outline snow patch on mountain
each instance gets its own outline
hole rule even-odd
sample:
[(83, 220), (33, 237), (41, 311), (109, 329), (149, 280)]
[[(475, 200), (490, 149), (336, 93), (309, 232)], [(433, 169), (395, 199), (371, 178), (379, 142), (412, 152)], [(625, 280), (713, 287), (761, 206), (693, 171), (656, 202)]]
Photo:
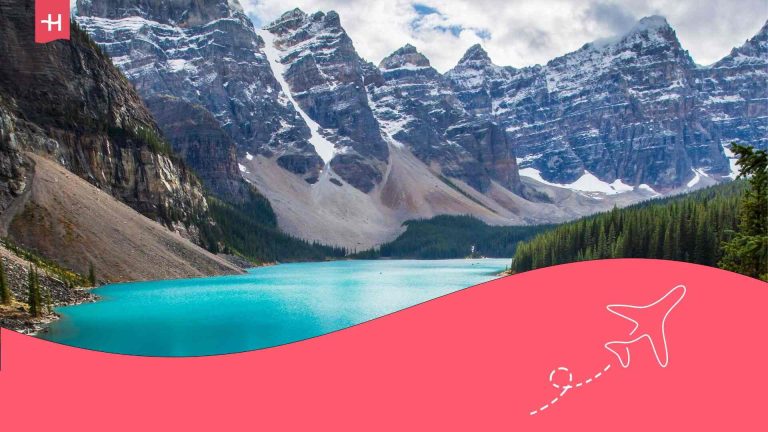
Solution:
[(530, 167), (528, 168), (523, 168), (519, 170), (520, 175), (531, 178), (541, 183), (548, 185), (582, 192), (593, 193), (601, 193), (607, 195), (614, 195), (633, 191), (633, 187), (625, 184), (618, 178), (612, 183), (608, 183), (599, 179), (593, 174), (587, 171), (582, 176), (572, 183), (564, 184), (549, 182), (543, 179), (539, 170)]
[(710, 176), (707, 174), (701, 169), (693, 168), (692, 171), (694, 173), (694, 177), (685, 185), (690, 188), (695, 186), (701, 182), (703, 178), (707, 178)]
[(740, 169), (737, 164), (738, 158), (728, 146), (725, 142), (722, 145), (723, 151), (729, 162), (730, 173), (727, 177), (732, 179), (736, 179), (740, 173)]
[(654, 197), (657, 197), (662, 195), (660, 194), (647, 184), (640, 184), (638, 187), (638, 189), (646, 191), (652, 193)]
[(281, 54), (274, 44), (276, 37), (268, 31), (261, 30), (257, 32), (264, 41), (265, 45), (264, 52), (274, 75), (282, 89), (282, 93), (286, 96), (289, 102), (300, 115), (305, 122), (310, 127), (311, 135), (309, 141), (326, 164), (330, 162), (336, 153), (336, 149), (334, 144), (321, 135), (322, 129), (319, 124), (309, 117), (309, 116), (294, 99), (292, 92), (285, 78), (285, 66), (281, 61)]

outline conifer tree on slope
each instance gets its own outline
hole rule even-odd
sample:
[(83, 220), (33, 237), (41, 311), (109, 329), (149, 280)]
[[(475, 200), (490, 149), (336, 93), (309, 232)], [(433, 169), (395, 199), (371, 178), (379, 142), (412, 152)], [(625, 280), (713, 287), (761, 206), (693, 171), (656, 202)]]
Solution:
[(39, 317), (43, 315), (42, 305), (42, 301), (39, 282), (39, 278), (37, 274), (37, 270), (30, 265), (28, 275), (28, 297), (29, 313), (34, 317)]
[(10, 305), (13, 300), (13, 295), (10, 289), (10, 285), (8, 284), (6, 272), (4, 262), (4, 260), (0, 259), (0, 303), (6, 305)]
[(90, 264), (89, 262), (89, 267), (88, 280), (91, 287), (96, 287), (97, 282), (95, 272), (95, 270), (92, 261)]
[(723, 245), (724, 254), (719, 264), (722, 268), (760, 279), (768, 282), (768, 153), (764, 150), (756, 150), (751, 147), (733, 143), (731, 149), (739, 158), (737, 163), (741, 169), (739, 177), (749, 177), (750, 188), (746, 191), (741, 203), (738, 229), (731, 240)]

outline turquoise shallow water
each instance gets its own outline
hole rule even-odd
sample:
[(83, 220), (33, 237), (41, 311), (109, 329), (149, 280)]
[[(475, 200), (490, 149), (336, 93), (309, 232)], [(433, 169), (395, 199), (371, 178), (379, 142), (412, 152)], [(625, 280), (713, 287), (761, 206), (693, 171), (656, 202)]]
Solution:
[(245, 275), (107, 285), (95, 291), (101, 298), (100, 302), (57, 308), (63, 318), (53, 323), (41, 338), (73, 346), (116, 353), (158, 356), (189, 356), (231, 353), (257, 349), (288, 343), (324, 334), (379, 317), (434, 298), (492, 279), (510, 263), (508, 259), (485, 259), (481, 260), (443, 260), (431, 261), (409, 260), (349, 261), (285, 264), (253, 269)]

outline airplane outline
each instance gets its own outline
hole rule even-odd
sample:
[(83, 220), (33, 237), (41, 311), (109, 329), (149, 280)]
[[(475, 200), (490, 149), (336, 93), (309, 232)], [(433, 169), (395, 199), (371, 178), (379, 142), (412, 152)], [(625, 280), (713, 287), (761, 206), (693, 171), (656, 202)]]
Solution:
[[(623, 304), (615, 304), (607, 305), (606, 308), (609, 312), (634, 323), (635, 327), (628, 333), (631, 337), (640, 327), (640, 323), (636, 320), (613, 309), (632, 309), (636, 310), (652, 308), (665, 300), (677, 290), (681, 289), (682, 291), (678, 298), (669, 308), (666, 312), (661, 322), (661, 328), (660, 332), (663, 344), (664, 361), (661, 360), (656, 344), (651, 336), (647, 331), (635, 338), (627, 341), (614, 340), (606, 343), (604, 347), (609, 351), (616, 355), (620, 363), (623, 368), (628, 368), (631, 361), (631, 354), (628, 347), (646, 337), (649, 341), (656, 360), (660, 367), (665, 368), (669, 365), (669, 354), (666, 337), (666, 321), (669, 315), (677, 306), (685, 296), (687, 292), (686, 286), (681, 284), (673, 288), (663, 296), (657, 300), (644, 306), (629, 305)], [(612, 345), (622, 345), (626, 359), (626, 364), (621, 355)]]

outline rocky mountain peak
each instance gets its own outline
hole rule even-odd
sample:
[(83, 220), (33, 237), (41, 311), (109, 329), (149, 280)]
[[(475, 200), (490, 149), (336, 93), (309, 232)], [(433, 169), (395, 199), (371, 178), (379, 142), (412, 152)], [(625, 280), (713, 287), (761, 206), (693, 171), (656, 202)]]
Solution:
[(651, 15), (640, 19), (637, 24), (633, 27), (633, 31), (663, 30), (671, 30), (671, 27), (665, 17), (658, 15)]
[(679, 45), (675, 31), (664, 17), (656, 15), (648, 17), (644, 17), (624, 36), (623, 40), (632, 40), (637, 37), (646, 38), (656, 42), (661, 42), (661, 39), (667, 42)]
[(478, 62), (481, 63), (491, 63), (491, 60), (488, 54), (483, 47), (479, 44), (475, 44), (469, 48), (459, 62), (460, 66), (461, 65)]
[(275, 34), (282, 34), (296, 30), (308, 24), (318, 25), (322, 28), (329, 28), (338, 30), (342, 30), (339, 15), (336, 11), (330, 11), (326, 13), (321, 11), (316, 12), (310, 15), (298, 8), (286, 12), (277, 19), (264, 28)]
[(387, 57), (383, 59), (379, 66), (381, 69), (388, 70), (407, 67), (426, 68), (431, 67), (430, 62), (427, 57), (422, 54), (411, 44), (406, 44), (406, 45), (397, 50)]
[(768, 20), (755, 36), (745, 42), (742, 46), (734, 48), (730, 54), (713, 65), (714, 68), (731, 67), (746, 65), (763, 65), (768, 64)]
[(336, 27), (341, 27), (340, 18), (339, 14), (335, 11), (329, 11), (328, 13), (324, 14), (321, 12), (316, 13), (324, 18), (324, 22), (329, 26)]
[(113, 19), (118, 19), (130, 17), (139, 17), (167, 24), (178, 25), (182, 27), (192, 27), (206, 24), (219, 19), (243, 15), (243, 9), (237, 0), (77, 0), (77, 10), (79, 15)]
[(664, 17), (657, 15), (653, 15), (639, 20), (630, 30), (625, 33), (606, 38), (599, 39), (593, 42), (586, 44), (583, 49), (594, 49), (601, 50), (611, 48), (617, 48), (629, 46), (649, 46), (668, 45), (679, 48), (680, 44), (677, 38), (675, 31)]
[(285, 12), (278, 18), (264, 27), (264, 28), (276, 33), (282, 33), (286, 31), (294, 30), (302, 26), (308, 20), (308, 15), (299, 8), (295, 8), (295, 9)]
[(767, 41), (768, 39), (768, 20), (766, 20), (766, 21), (760, 30), (757, 34), (752, 40), (757, 39), (763, 41)]
[(341, 25), (339, 15), (335, 12), (317, 12), (310, 15), (295, 9), (284, 14), (276, 21), (266, 27), (262, 36), (267, 42), (270, 60), (282, 64), (274, 73), (285, 80), (284, 90), (288, 89), (294, 94), (292, 103), (305, 115), (313, 134), (311, 141), (328, 153), (333, 172), (354, 187), (366, 193), (371, 191), (383, 178), (388, 157), (388, 149), (369, 105), (364, 83), (379, 79), (357, 53), (351, 40)]

